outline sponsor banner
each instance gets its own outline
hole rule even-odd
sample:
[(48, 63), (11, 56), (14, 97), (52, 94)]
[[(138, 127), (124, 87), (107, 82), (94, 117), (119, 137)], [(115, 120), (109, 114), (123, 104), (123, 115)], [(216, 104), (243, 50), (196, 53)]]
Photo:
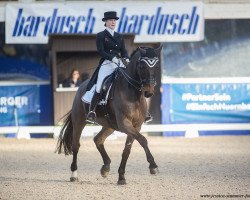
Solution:
[[(125, 34), (136, 34), (135, 42), (166, 42), (189, 41), (199, 41), (204, 39), (204, 27), (203, 6), (203, 2), (134, 2), (130, 1), (126, 2), (122, 1), (96, 2), (90, 2), (72, 3), (74, 2), (60, 3), (55, 3), (11, 4), (7, 4), (6, 9), (6, 43), (48, 43), (48, 34), (96, 34), (104, 29), (104, 22), (102, 22), (103, 14), (105, 11), (115, 10), (120, 18), (117, 22), (116, 31)], [(110, 7), (112, 4), (112, 10)]]
[[(5, 86), (1, 85), (0, 88), (0, 126), (13, 126), (20, 125), (18, 126), (31, 125), (48, 125), (52, 124), (52, 114), (51, 101), (48, 97), (50, 92), (49, 85), (21, 85)], [(42, 96), (44, 97), (42, 100)]]
[(162, 107), (163, 105), (162, 114), (162, 119), (163, 123), (246, 123), (250, 122), (250, 83), (207, 83), (203, 84), (163, 84)]

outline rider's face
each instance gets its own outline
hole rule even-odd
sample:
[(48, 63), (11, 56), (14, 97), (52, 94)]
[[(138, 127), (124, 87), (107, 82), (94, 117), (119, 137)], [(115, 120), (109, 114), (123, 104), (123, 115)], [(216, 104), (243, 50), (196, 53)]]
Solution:
[(113, 30), (115, 29), (116, 25), (116, 19), (107, 19), (109, 20), (105, 20), (107, 21), (105, 22), (107, 27)]

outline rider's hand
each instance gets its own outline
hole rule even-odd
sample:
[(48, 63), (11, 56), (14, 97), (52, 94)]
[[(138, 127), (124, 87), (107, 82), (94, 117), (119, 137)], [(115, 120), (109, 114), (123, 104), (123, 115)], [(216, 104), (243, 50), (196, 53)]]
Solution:
[(119, 63), (119, 59), (118, 61), (117, 57), (114, 57), (112, 60), (112, 62), (118, 65)]
[(128, 58), (124, 60), (127, 62), (128, 64), (130, 61)]

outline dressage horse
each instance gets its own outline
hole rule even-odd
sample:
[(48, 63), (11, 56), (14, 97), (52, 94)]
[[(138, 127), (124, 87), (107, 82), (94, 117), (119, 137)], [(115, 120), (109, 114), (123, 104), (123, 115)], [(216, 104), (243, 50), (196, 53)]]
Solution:
[[(156, 84), (155, 74), (160, 72), (159, 71), (160, 64), (159, 57), (162, 47), (162, 45), (156, 49), (145, 47), (138, 47), (131, 56), (131, 59), (126, 68), (118, 68), (117, 76), (113, 84), (113, 98), (109, 99), (104, 110), (102, 105), (97, 106), (96, 111), (97, 117), (96, 122), (102, 126), (101, 131), (93, 138), (96, 146), (102, 157), (104, 164), (101, 169), (101, 176), (106, 177), (110, 170), (111, 159), (109, 157), (104, 147), (104, 140), (116, 130), (127, 134), (127, 137), (124, 150), (123, 151), (122, 158), (118, 172), (119, 173), (118, 184), (122, 185), (126, 184), (125, 175), (125, 168), (134, 140), (138, 141), (145, 151), (151, 175), (158, 173), (158, 168), (150, 151), (148, 146), (147, 139), (139, 132), (144, 121), (147, 111), (147, 107), (146, 98), (151, 97), (154, 93), (154, 88)], [(81, 84), (76, 94), (71, 111), (67, 115), (60, 133), (57, 145), (57, 152), (60, 153), (64, 152), (66, 155), (73, 154), (73, 160), (71, 166), (72, 174), (70, 180), (74, 181), (78, 180), (77, 175), (77, 156), (80, 145), (80, 139), (81, 133), (86, 124), (86, 115), (88, 112), (88, 105), (81, 100), (82, 95), (85, 93), (88, 82), (88, 80)]]

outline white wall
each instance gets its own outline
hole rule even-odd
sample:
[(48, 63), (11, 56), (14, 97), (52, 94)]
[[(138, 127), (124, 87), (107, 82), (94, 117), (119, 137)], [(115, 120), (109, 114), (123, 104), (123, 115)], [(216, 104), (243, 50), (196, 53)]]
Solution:
[(250, 18), (250, 2), (248, 3), (241, 3), (225, 4), (219, 3), (221, 4), (205, 4), (204, 15), (205, 19), (241, 19), (239, 18), (245, 19)]

